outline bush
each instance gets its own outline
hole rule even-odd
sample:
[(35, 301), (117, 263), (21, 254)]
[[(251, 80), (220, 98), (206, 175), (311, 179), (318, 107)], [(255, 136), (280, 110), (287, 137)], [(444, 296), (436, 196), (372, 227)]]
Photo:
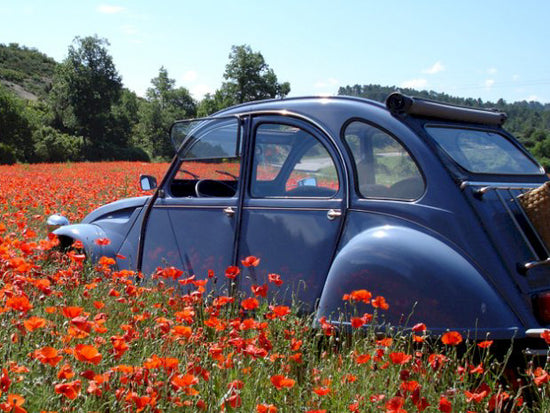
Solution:
[(13, 148), (3, 143), (0, 143), (0, 164), (6, 164), (11, 165), (15, 163), (16, 161), (16, 157), (15, 152)]
[(120, 148), (116, 149), (116, 160), (135, 161), (149, 162), (150, 158), (146, 151), (139, 147), (126, 147), (124, 148)]
[(36, 131), (34, 136), (35, 144), (35, 154), (37, 162), (56, 162), (77, 161), (81, 159), (83, 143), (83, 138), (62, 133), (51, 127), (46, 126)]

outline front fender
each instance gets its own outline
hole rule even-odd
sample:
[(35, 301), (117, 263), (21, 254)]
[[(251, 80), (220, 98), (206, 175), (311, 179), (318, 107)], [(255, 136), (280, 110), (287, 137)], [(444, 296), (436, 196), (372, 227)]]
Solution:
[[(66, 247), (71, 245), (76, 240), (82, 242), (86, 254), (94, 263), (98, 261), (101, 256), (115, 257), (116, 253), (111, 239), (101, 227), (91, 224), (80, 224), (68, 225), (60, 227), (53, 232), (60, 240), (62, 246)], [(101, 238), (111, 240), (111, 244), (107, 245), (97, 245), (96, 240)]]
[[(437, 334), (448, 329), (458, 330), (483, 339), (488, 332), (492, 338), (511, 338), (520, 326), (519, 319), (471, 261), (450, 246), (428, 234), (415, 229), (396, 226), (380, 226), (363, 231), (351, 239), (338, 253), (329, 272), (319, 304), (317, 318), (324, 316), (335, 318), (343, 312), (349, 320), (351, 310), (345, 308), (342, 296), (354, 290), (367, 289), (375, 295), (383, 295), (390, 305), (388, 311), (380, 311), (383, 321), (393, 325), (410, 326), (423, 321), (433, 333)], [(359, 314), (366, 312), (372, 313), (373, 307), (360, 303), (355, 310)]]

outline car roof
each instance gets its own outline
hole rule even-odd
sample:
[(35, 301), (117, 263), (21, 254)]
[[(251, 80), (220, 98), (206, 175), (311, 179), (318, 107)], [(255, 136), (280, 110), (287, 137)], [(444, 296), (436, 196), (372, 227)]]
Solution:
[(248, 102), (231, 107), (215, 113), (213, 117), (232, 115), (257, 114), (281, 114), (306, 118), (320, 126), (328, 132), (337, 136), (343, 123), (352, 118), (367, 118), (376, 122), (396, 122), (394, 118), (383, 103), (363, 98), (347, 96), (310, 96), (306, 97), (296, 97)]

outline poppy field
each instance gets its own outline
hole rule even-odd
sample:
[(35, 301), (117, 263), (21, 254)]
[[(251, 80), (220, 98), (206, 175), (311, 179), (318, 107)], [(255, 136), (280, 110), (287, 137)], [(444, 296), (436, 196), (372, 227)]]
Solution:
[[(75, 223), (101, 204), (127, 197), (145, 195), (138, 187), (139, 174), (155, 175), (160, 181), (167, 164), (112, 162), (0, 166), (0, 410), (4, 412), (256, 412), (260, 413), (289, 412), (513, 412), (550, 411), (550, 377), (544, 363), (525, 365), (512, 376), (506, 368), (506, 356), (496, 357), (492, 352), (493, 341), (471, 342), (453, 330), (436, 339), (427, 339), (428, 326), (419, 323), (407, 331), (392, 330), (384, 333), (372, 327), (392, 302), (367, 289), (351, 291), (341, 298), (351, 306), (359, 302), (369, 304), (372, 311), (351, 318), (351, 332), (331, 323), (297, 314), (297, 308), (267, 301), (267, 292), (285, 284), (285, 274), (271, 273), (248, 291), (215, 296), (208, 293), (209, 282), (248, 276), (255, 267), (262, 267), (262, 257), (251, 256), (222, 273), (186, 274), (174, 267), (160, 268), (147, 280), (130, 270), (117, 271), (112, 258), (104, 257), (93, 267), (77, 245), (71, 251), (59, 251), (57, 239), (49, 234), (45, 222), (49, 214), (60, 213)], [(550, 343), (550, 331), (542, 337)]]

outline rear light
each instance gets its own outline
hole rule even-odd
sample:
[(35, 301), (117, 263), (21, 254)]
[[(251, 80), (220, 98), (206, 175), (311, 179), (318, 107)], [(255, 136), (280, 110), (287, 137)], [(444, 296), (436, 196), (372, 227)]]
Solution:
[(546, 292), (536, 295), (533, 299), (533, 303), (535, 314), (539, 322), (544, 325), (550, 324), (550, 292)]

